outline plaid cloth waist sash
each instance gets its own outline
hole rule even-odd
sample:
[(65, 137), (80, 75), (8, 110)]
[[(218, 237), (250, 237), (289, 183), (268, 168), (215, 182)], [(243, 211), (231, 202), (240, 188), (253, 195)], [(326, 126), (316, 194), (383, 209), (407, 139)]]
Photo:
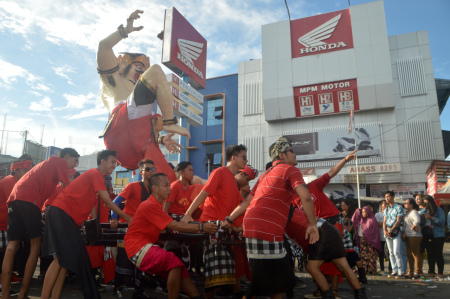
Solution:
[(248, 258), (259, 259), (280, 259), (286, 257), (286, 250), (284, 246), (283, 242), (271, 242), (254, 238), (246, 238), (245, 241), (247, 253)]

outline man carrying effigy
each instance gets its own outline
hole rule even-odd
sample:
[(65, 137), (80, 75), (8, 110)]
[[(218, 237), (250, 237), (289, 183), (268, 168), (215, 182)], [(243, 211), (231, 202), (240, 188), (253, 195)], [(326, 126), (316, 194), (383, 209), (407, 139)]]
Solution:
[[(117, 151), (117, 159), (124, 168), (134, 169), (141, 159), (151, 159), (155, 162), (155, 166), (159, 171), (167, 174), (171, 182), (176, 180), (175, 174), (166, 161), (159, 148), (159, 144), (165, 145), (170, 152), (177, 152), (183, 147), (171, 138), (175, 133), (191, 138), (188, 130), (178, 125), (177, 120), (173, 115), (173, 97), (165, 75), (160, 66), (156, 64), (150, 66), (149, 58), (145, 55), (140, 53), (122, 53), (117, 58), (113, 51), (113, 47), (123, 39), (127, 38), (129, 33), (142, 30), (144, 26), (134, 27), (133, 23), (144, 11), (136, 10), (128, 17), (126, 26), (120, 25), (117, 30), (104, 39), (99, 43), (97, 55), (98, 72), (102, 81), (101, 93), (102, 101), (111, 113), (110, 118), (102, 135), (107, 148)], [(162, 115), (152, 114), (155, 100), (160, 108)], [(158, 137), (159, 132), (163, 130), (171, 134)]]

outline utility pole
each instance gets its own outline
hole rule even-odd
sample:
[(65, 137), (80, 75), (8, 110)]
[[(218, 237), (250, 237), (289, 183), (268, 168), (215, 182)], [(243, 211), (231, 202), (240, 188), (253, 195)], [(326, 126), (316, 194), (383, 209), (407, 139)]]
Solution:
[(9, 132), (7, 132), (5, 142), (4, 151), (4, 155), (6, 155), (7, 148), (9, 136)]
[(40, 144), (43, 145), (43, 138), (45, 125), (46, 124), (42, 125), (42, 129), (40, 141)]
[(25, 154), (26, 152), (26, 145), (28, 132), (26, 129), (24, 132), (24, 140), (23, 153), (21, 154)]
[(6, 125), (6, 121), (7, 115), (5, 112), (4, 116), (4, 120), (2, 133), (1, 137), (0, 150), (0, 155), (3, 149), (3, 144), (4, 134)]

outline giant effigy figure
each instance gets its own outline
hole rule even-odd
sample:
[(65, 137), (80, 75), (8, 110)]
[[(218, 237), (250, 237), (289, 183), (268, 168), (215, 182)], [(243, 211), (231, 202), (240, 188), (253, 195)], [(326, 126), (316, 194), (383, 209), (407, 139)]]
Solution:
[[(117, 30), (104, 39), (100, 41), (97, 54), (97, 63), (102, 85), (101, 90), (102, 101), (110, 112), (110, 118), (102, 135), (106, 148), (117, 151), (117, 159), (122, 167), (134, 170), (139, 161), (145, 158), (153, 160), (158, 171), (167, 174), (171, 182), (176, 180), (175, 174), (167, 162), (159, 147), (159, 144), (165, 145), (170, 152), (179, 152), (183, 147), (171, 138), (175, 133), (191, 138), (188, 130), (178, 125), (177, 120), (173, 115), (173, 97), (165, 75), (158, 64), (150, 65), (149, 57), (139, 53), (121, 53), (117, 58), (113, 51), (113, 47), (123, 39), (127, 38), (130, 33), (142, 30), (144, 26), (134, 27), (134, 21), (138, 19), (143, 12), (142, 10), (136, 10), (128, 17), (126, 26), (120, 25)], [(155, 100), (160, 108), (162, 115), (153, 114)], [(170, 134), (159, 137), (159, 132), (163, 130)]]

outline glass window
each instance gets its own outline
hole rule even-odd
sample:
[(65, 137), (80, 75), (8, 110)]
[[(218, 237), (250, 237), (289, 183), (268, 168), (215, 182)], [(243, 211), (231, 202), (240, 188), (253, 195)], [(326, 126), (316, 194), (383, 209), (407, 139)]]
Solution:
[(209, 175), (213, 170), (222, 166), (222, 143), (213, 143), (215, 144), (210, 144), (206, 145), (206, 155), (204, 160), (205, 168), (205, 172)]
[(129, 176), (129, 172), (127, 171), (117, 171), (116, 174), (116, 178), (128, 178)]
[(223, 124), (223, 101), (222, 97), (217, 99), (212, 99), (208, 100), (207, 105), (207, 126), (215, 125), (219, 125)]

